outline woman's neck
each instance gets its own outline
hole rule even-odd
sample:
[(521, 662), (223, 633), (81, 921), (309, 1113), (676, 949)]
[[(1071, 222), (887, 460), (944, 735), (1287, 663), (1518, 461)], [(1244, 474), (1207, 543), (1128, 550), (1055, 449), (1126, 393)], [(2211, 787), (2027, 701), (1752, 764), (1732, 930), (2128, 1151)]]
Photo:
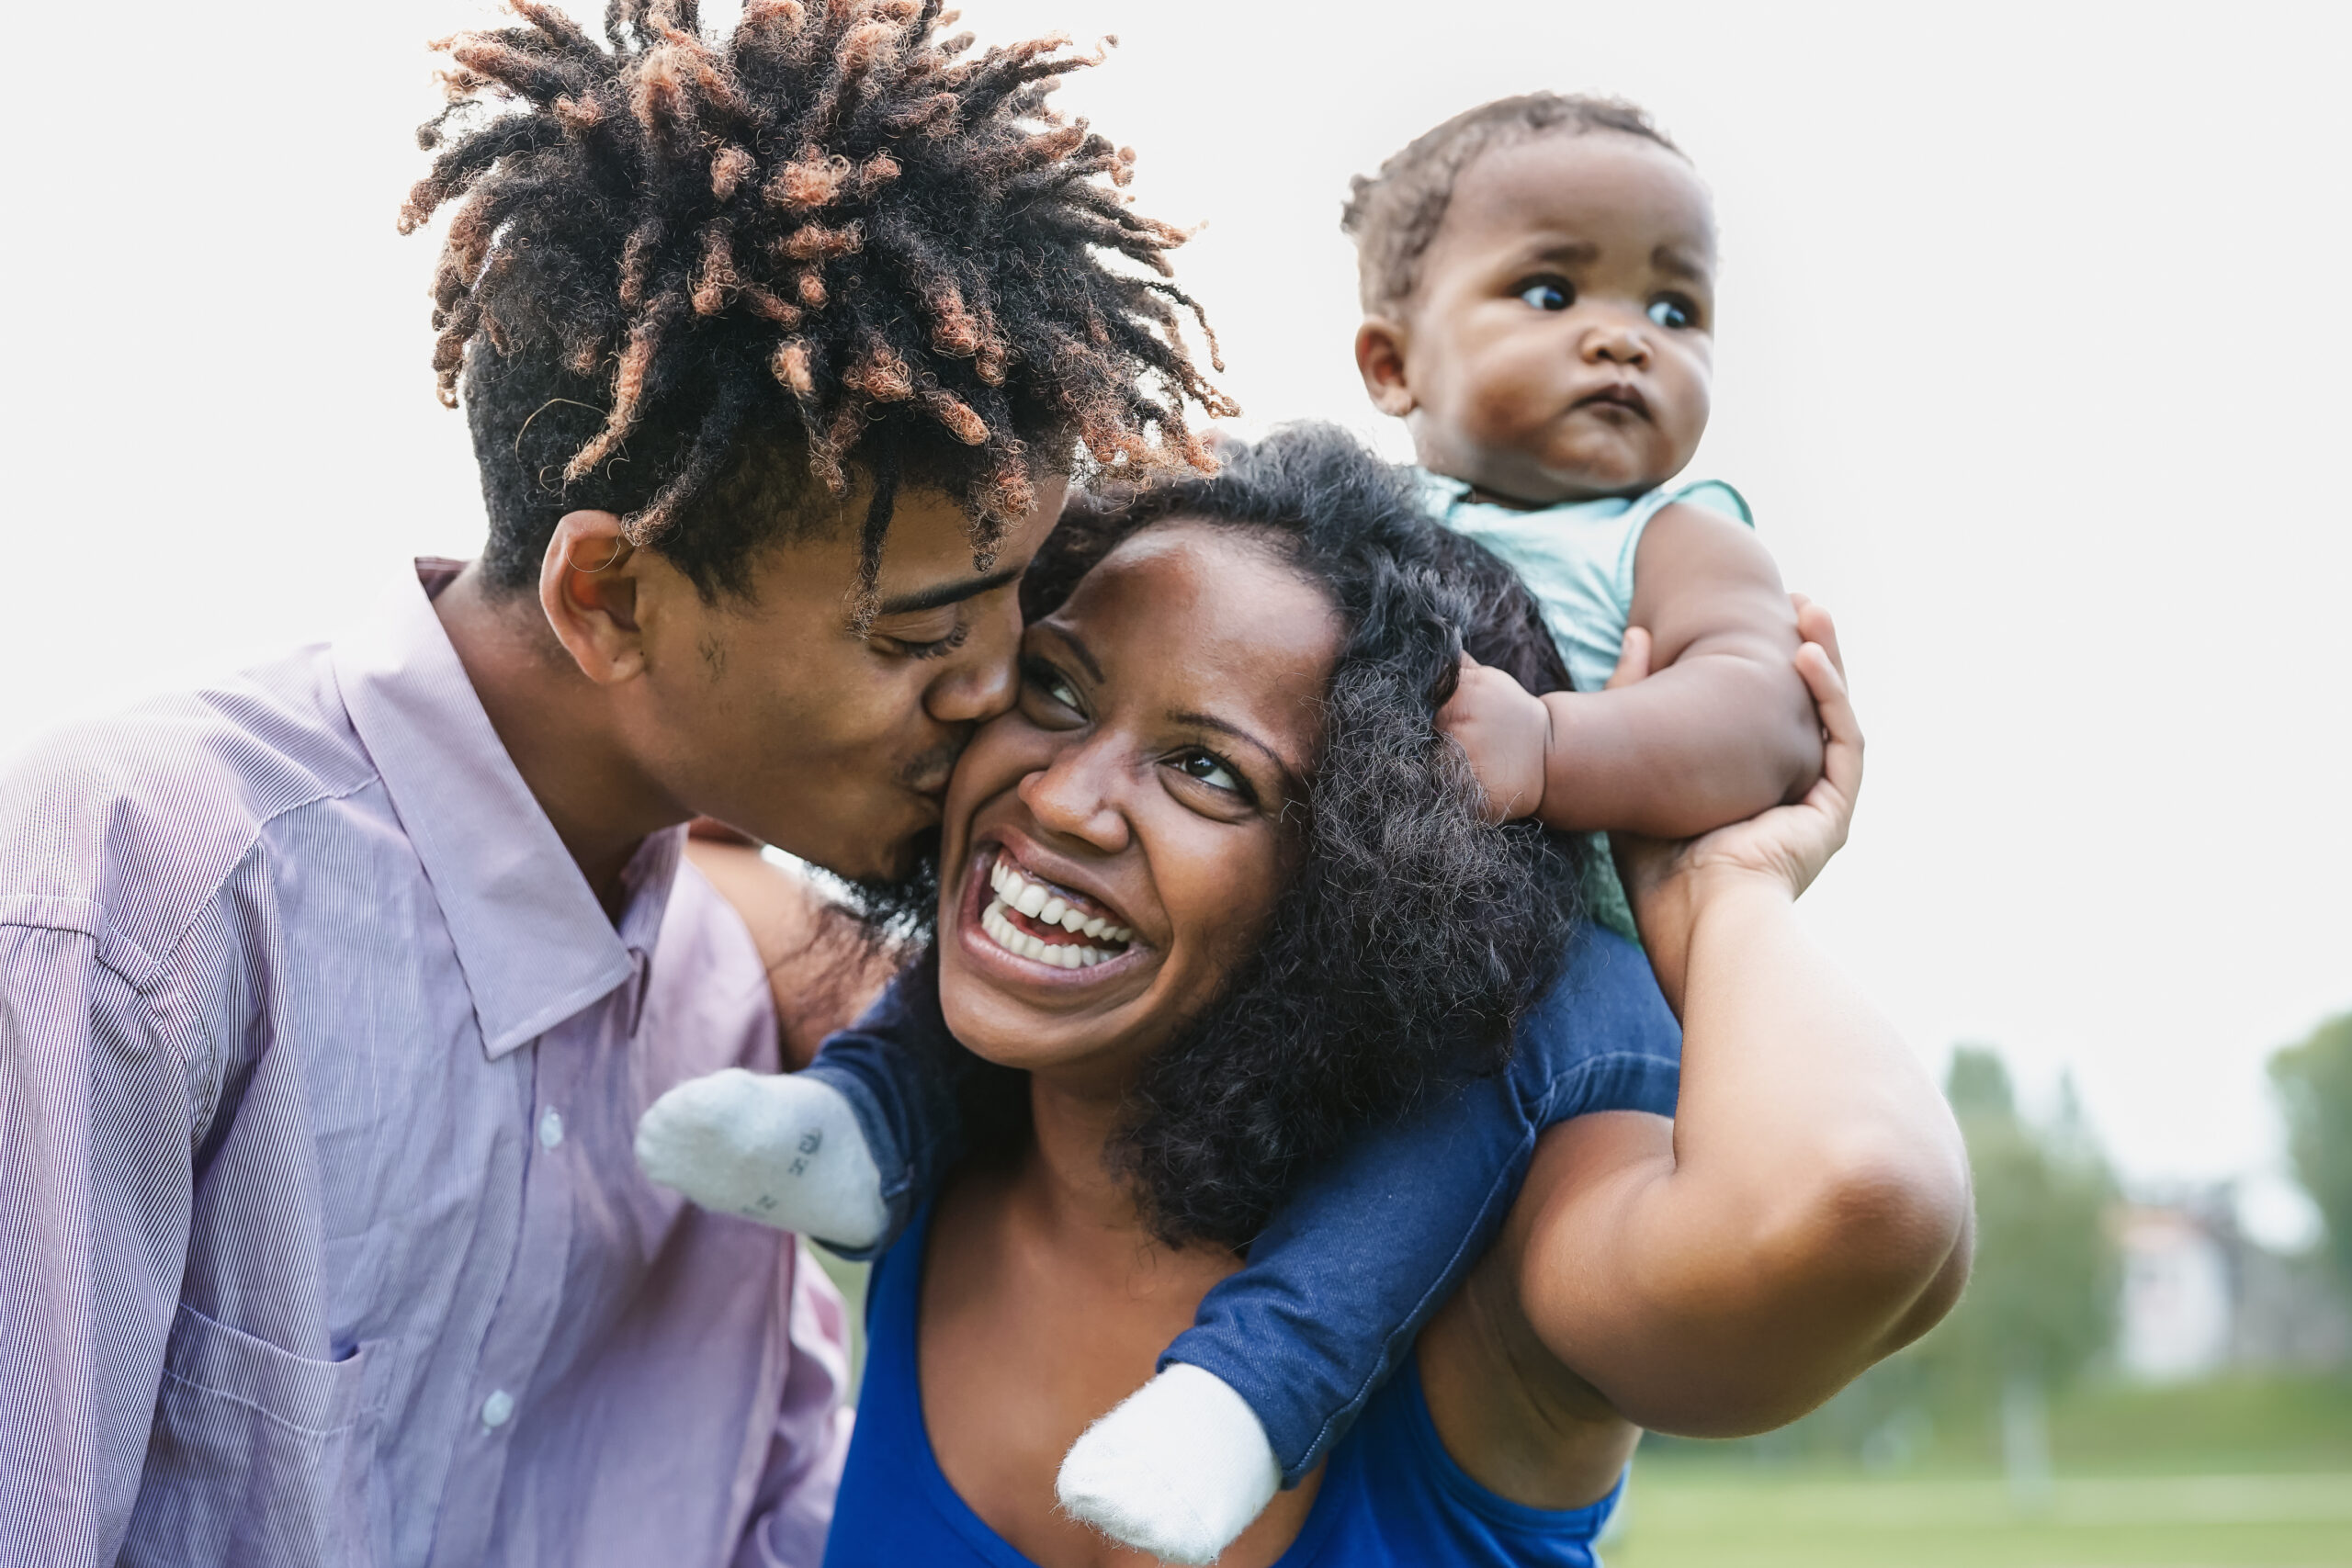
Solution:
[(1125, 1084), (1070, 1079), (1040, 1073), (1031, 1082), (1033, 1144), (1017, 1185), (1024, 1205), (1057, 1229), (1102, 1233), (1128, 1239), (1142, 1235), (1146, 1226), (1131, 1184), (1113, 1171), (1107, 1156), (1122, 1120)]

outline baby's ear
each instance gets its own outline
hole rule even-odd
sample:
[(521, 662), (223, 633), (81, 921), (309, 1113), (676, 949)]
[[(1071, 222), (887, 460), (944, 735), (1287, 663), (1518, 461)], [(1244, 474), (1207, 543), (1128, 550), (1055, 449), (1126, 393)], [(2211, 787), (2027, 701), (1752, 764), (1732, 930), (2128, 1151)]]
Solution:
[(1414, 412), (1417, 403), (1407, 378), (1405, 356), (1407, 328), (1390, 318), (1368, 315), (1359, 327), (1355, 341), (1355, 357), (1366, 391), (1377, 409), (1392, 417), (1404, 418)]

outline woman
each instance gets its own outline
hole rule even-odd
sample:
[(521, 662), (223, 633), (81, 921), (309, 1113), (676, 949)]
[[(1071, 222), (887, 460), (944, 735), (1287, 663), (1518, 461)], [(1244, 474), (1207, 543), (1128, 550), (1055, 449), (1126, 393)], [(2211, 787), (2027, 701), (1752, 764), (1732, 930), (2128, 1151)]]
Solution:
[[(1040, 575), (1020, 709), (983, 728), (959, 763), (944, 815), (935, 989), (944, 1028), (1015, 1087), (994, 1157), (966, 1168), (876, 1272), (867, 1380), (828, 1563), (1135, 1562), (1055, 1508), (1056, 1471), (1080, 1433), (1144, 1379), (1303, 1165), (1475, 1061), (1561, 961), (1555, 932), (1574, 885), (1529, 829), (1484, 829), (1460, 758), (1423, 741), (1464, 632), (1478, 656), (1512, 663), (1541, 636), (1521, 593), (1442, 533), (1381, 502), (1377, 466), (1332, 433), (1295, 431), (1230, 457), (1225, 476), (1127, 498), (1083, 518)], [(1229, 1564), (1413, 1562), (1587, 1562), (1641, 1427), (1719, 1436), (1780, 1425), (1935, 1321), (1956, 1293), (1967, 1256), (1965, 1164), (1942, 1102), (1901, 1044), (1801, 935), (1789, 905), (1844, 837), (1860, 749), (1831, 658), (1815, 645), (1801, 660), (1832, 739), (1829, 774), (1808, 800), (1682, 848), (1643, 851), (1632, 882), (1645, 942), (1686, 1032), (1676, 1116), (1633, 1086), (1549, 1132), (1501, 1236), (1318, 1473), (1279, 1498), (1222, 1559)], [(1136, 938), (1112, 961), (1074, 970), (1035, 963), (987, 917), (991, 880), (1008, 868), (1082, 896)], [(1353, 1011), (1363, 1049), (1314, 1021)]]

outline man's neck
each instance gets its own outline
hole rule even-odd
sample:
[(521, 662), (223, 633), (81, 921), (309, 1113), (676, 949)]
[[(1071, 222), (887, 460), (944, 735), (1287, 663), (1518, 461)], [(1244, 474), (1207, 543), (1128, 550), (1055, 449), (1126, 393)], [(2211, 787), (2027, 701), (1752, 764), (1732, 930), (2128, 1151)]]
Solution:
[(555, 641), (532, 598), (500, 595), (487, 586), (475, 564), (449, 582), (435, 600), (435, 613), (507, 754), (607, 912), (617, 918), (622, 898), (621, 874), (647, 835), (684, 820), (686, 816), (645, 774), (617, 735), (609, 694), (584, 677)]

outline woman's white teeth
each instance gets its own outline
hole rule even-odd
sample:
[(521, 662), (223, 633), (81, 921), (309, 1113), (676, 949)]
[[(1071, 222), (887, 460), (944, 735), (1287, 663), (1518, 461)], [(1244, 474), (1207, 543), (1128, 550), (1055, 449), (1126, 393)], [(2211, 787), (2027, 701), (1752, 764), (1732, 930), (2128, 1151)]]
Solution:
[(992, 900), (981, 914), (981, 923), (988, 935), (1001, 946), (1016, 954), (1043, 964), (1066, 968), (1093, 967), (1114, 955), (1092, 947), (1066, 943), (1049, 943), (1015, 927), (1005, 916), (1006, 904), (1001, 898)]
[[(1090, 916), (1044, 886), (1028, 879), (1001, 858), (992, 863), (989, 879), (1001, 907), (1008, 908), (1047, 925), (1058, 925), (1069, 931), (1115, 944), (1125, 944), (1134, 939), (1131, 929), (1114, 925), (1102, 916)], [(1102, 954), (1091, 962), (1101, 962)]]

